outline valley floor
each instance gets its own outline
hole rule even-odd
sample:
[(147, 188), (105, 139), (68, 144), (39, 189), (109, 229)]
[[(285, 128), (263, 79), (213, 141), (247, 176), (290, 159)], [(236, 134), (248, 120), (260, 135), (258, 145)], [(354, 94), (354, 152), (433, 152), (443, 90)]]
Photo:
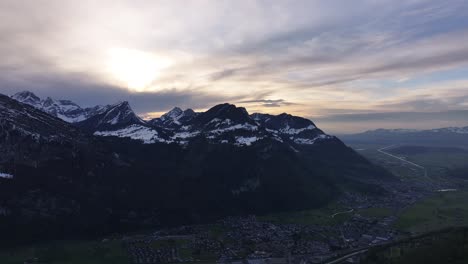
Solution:
[[(362, 255), (370, 250), (422, 234), (453, 226), (468, 226), (468, 191), (465, 180), (452, 177), (445, 172), (453, 166), (464, 165), (466, 160), (458, 154), (437, 155), (430, 153), (413, 155), (387, 154), (382, 152), (383, 146), (355, 146), (356, 150), (374, 162), (384, 166), (400, 178), (402, 182), (380, 183), (388, 193), (378, 198), (348, 193), (333, 203), (322, 209), (279, 213), (268, 215), (225, 218), (213, 224), (188, 226), (143, 232), (139, 234), (116, 235), (97, 241), (73, 242), (60, 242), (0, 251), (0, 262), (5, 264), (28, 263), (53, 263), (70, 264), (93, 263), (166, 263), (174, 262), (195, 263), (240, 263), (247, 260), (251, 263), (340, 263), (359, 259)], [(405, 259), (401, 253), (398, 258)], [(392, 149), (384, 149), (390, 153)]]

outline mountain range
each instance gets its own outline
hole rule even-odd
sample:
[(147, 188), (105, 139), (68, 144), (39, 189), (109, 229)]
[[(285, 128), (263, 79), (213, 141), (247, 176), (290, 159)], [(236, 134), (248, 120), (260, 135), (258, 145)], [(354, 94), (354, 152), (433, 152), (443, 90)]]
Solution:
[(32, 106), (43, 111), (59, 118), (67, 122), (71, 122), (72, 123), (81, 121), (86, 119), (99, 113), (107, 108), (107, 106), (98, 106), (90, 108), (82, 108), (78, 105), (69, 100), (54, 100), (48, 96), (46, 99), (42, 99), (37, 96), (33, 93), (28, 91), (24, 91), (13, 95), (12, 98), (18, 101)]
[(217, 105), (204, 112), (175, 108), (158, 118), (144, 121), (136, 115), (126, 101), (111, 105), (83, 108), (71, 101), (47, 99), (43, 100), (29, 92), (21, 92), (10, 97), (0, 94), (0, 173), (9, 177), (0, 177), (0, 232), (7, 243), (37, 238), (114, 232), (151, 226), (210, 221), (221, 216), (250, 213), (261, 214), (273, 212), (314, 208), (329, 203), (345, 193), (355, 192), (373, 196), (383, 192), (378, 182), (396, 180), (389, 172), (371, 163), (341, 142), (338, 138), (324, 133), (311, 120), (291, 115), (249, 114), (245, 108), (226, 103)]
[(146, 121), (138, 117), (127, 102), (121, 102), (111, 105), (82, 108), (78, 105), (68, 100), (54, 100), (50, 98), (43, 100), (30, 92), (26, 91), (14, 94), (12, 98), (22, 103), (28, 104), (36, 108), (68, 122), (73, 123), (78, 127), (97, 136), (112, 136), (135, 139), (147, 143), (170, 143), (185, 144), (197, 137), (202, 137), (213, 143), (219, 143), (234, 144), (238, 146), (250, 145), (258, 140), (271, 139), (281, 142), (285, 141), (292, 145), (305, 145), (326, 140), (334, 140), (334, 137), (327, 135), (317, 128), (313, 122), (307, 119), (287, 114), (273, 115), (256, 113), (249, 115), (245, 108), (239, 107), (229, 104), (221, 104), (214, 107), (205, 112), (197, 113), (191, 109), (183, 110), (177, 107), (158, 118)]
[(443, 146), (468, 148), (468, 126), (464, 127), (450, 127), (424, 130), (408, 129), (382, 129), (372, 130), (356, 134), (340, 135), (340, 137), (345, 143), (352, 144), (407, 144), (429, 146)]

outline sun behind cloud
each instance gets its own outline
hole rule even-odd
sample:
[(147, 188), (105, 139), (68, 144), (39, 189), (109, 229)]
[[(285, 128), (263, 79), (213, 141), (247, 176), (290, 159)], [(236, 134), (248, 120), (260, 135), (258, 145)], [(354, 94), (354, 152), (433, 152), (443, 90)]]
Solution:
[(108, 50), (107, 70), (110, 77), (121, 85), (125, 86), (129, 89), (136, 92), (143, 92), (148, 90), (150, 85), (161, 75), (161, 71), (171, 66), (172, 62), (170, 59), (150, 53), (134, 49), (120, 48), (112, 48)]

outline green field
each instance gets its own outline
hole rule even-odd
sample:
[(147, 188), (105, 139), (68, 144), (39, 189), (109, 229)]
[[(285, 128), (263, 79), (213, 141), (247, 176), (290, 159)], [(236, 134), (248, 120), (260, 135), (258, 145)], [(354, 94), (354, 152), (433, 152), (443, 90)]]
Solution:
[[(378, 149), (385, 146), (372, 144), (366, 145), (362, 145), (351, 146), (364, 156), (373, 162), (386, 168), (394, 174), (404, 181), (442, 183), (458, 186), (467, 185), (458, 178), (451, 177), (448, 173), (452, 169), (464, 167), (468, 166), (468, 152), (450, 148), (414, 147), (405, 145), (403, 149), (389, 149), (385, 151), (407, 160), (425, 167), (427, 171), (427, 178), (424, 174), (424, 170), (401, 161), (379, 152)], [(395, 227), (403, 231), (409, 231), (419, 233), (439, 229), (450, 226), (468, 225), (468, 190), (461, 190), (454, 192), (436, 193), (430, 197), (423, 200), (405, 209), (398, 214), (399, 218), (395, 225)], [(371, 208), (361, 212), (362, 215), (376, 217), (384, 217), (393, 213), (389, 210), (384, 208)]]
[(401, 230), (415, 232), (415, 233), (426, 232), (440, 229), (451, 226), (464, 226), (468, 225), (468, 193), (467, 189), (462, 191), (452, 192), (441, 192), (434, 195), (407, 208), (403, 211), (395, 225), (395, 227)]
[(412, 238), (387, 246), (372, 248), (361, 262), (365, 264), (412, 264), (416, 263), (433, 264), (464, 264), (468, 263), (468, 229), (466, 228), (456, 228), (446, 229), (435, 232), (427, 233), (419, 237)]
[(409, 156), (410, 160), (419, 164), (427, 166), (436, 167), (452, 168), (461, 167), (468, 165), (468, 153), (452, 153), (448, 152), (446, 153), (434, 153), (414, 154)]
[[(427, 174), (430, 179), (437, 182), (449, 180), (446, 177), (449, 170), (456, 168), (466, 167), (468, 164), (468, 152), (464, 152), (453, 148), (440, 148), (434, 149), (430, 147), (426, 147), (427, 149), (418, 153), (394, 153), (395, 149), (391, 149), (385, 150), (388, 152), (424, 167), (427, 169)], [(405, 180), (415, 180), (419, 179), (424, 175), (424, 171), (419, 168), (403, 162), (379, 152), (377, 150), (385, 146), (372, 144), (366, 145), (361, 144), (351, 146), (359, 153), (373, 162), (386, 168), (396, 175)]]
[(59, 241), (35, 246), (16, 248), (6, 249), (0, 250), (0, 262), (3, 264), (23, 264), (25, 261), (37, 259), (38, 263), (51, 264), (128, 264), (129, 262), (120, 241), (117, 240), (113, 241), (104, 242), (88, 241)]
[(350, 208), (344, 208), (335, 204), (331, 204), (325, 207), (317, 209), (298, 211), (287, 212), (271, 214), (257, 217), (259, 221), (263, 221), (268, 222), (282, 224), (292, 224), (315, 225), (334, 225), (345, 221), (350, 218), (352, 214), (345, 213), (337, 215), (333, 218), (331, 217), (334, 213), (338, 212), (342, 212), (347, 210)]
[(382, 218), (394, 215), (394, 211), (389, 208), (381, 207), (374, 207), (376, 208), (371, 208), (361, 209), (357, 211), (359, 214), (365, 217), (369, 217)]
[(355, 145), (357, 146), (352, 146), (357, 152), (365, 157), (372, 162), (385, 168), (393, 174), (403, 180), (420, 180), (423, 175), (424, 177), (424, 171), (421, 169), (403, 162), (379, 152), (378, 149), (385, 147), (382, 145)]
[(452, 180), (447, 177), (450, 169), (466, 167), (468, 164), (468, 153), (455, 153), (451, 152), (437, 153), (428, 153), (414, 154), (410, 155), (406, 155), (408, 160), (426, 167), (428, 176), (434, 181), (439, 182), (446, 182)]

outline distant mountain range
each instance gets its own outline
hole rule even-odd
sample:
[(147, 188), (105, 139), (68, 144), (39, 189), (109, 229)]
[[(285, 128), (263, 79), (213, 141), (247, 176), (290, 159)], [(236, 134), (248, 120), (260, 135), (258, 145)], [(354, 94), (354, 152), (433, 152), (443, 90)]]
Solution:
[(58, 235), (92, 234), (121, 231), (131, 228), (205, 221), (221, 216), (249, 213), (265, 213), (318, 207), (333, 200), (345, 192), (353, 192), (377, 195), (383, 193), (377, 182), (397, 180), (389, 172), (369, 162), (335, 137), (326, 134), (307, 119), (290, 115), (249, 114), (244, 108), (229, 104), (219, 104), (204, 112), (175, 108), (159, 118), (147, 121), (140, 119), (126, 102), (90, 108), (83, 108), (69, 101), (48, 99), (43, 100), (28, 91), (9, 97), (0, 94), (0, 173), (9, 177), (0, 177), (0, 232), (7, 243), (35, 238), (54, 237)]
[(71, 122), (72, 123), (82, 121), (101, 112), (105, 110), (110, 106), (98, 106), (90, 108), (82, 108), (78, 105), (68, 100), (54, 100), (49, 97), (44, 100), (40, 98), (31, 92), (27, 91), (23, 91), (16, 94), (11, 97), (18, 101), (32, 106), (43, 111), (59, 118), (67, 122)]
[(364, 143), (381, 144), (407, 144), (418, 145), (463, 147), (468, 148), (468, 126), (464, 127), (450, 127), (425, 130), (403, 129), (380, 129), (367, 131), (362, 133), (345, 135), (340, 135), (340, 137), (345, 143), (354, 144)]

